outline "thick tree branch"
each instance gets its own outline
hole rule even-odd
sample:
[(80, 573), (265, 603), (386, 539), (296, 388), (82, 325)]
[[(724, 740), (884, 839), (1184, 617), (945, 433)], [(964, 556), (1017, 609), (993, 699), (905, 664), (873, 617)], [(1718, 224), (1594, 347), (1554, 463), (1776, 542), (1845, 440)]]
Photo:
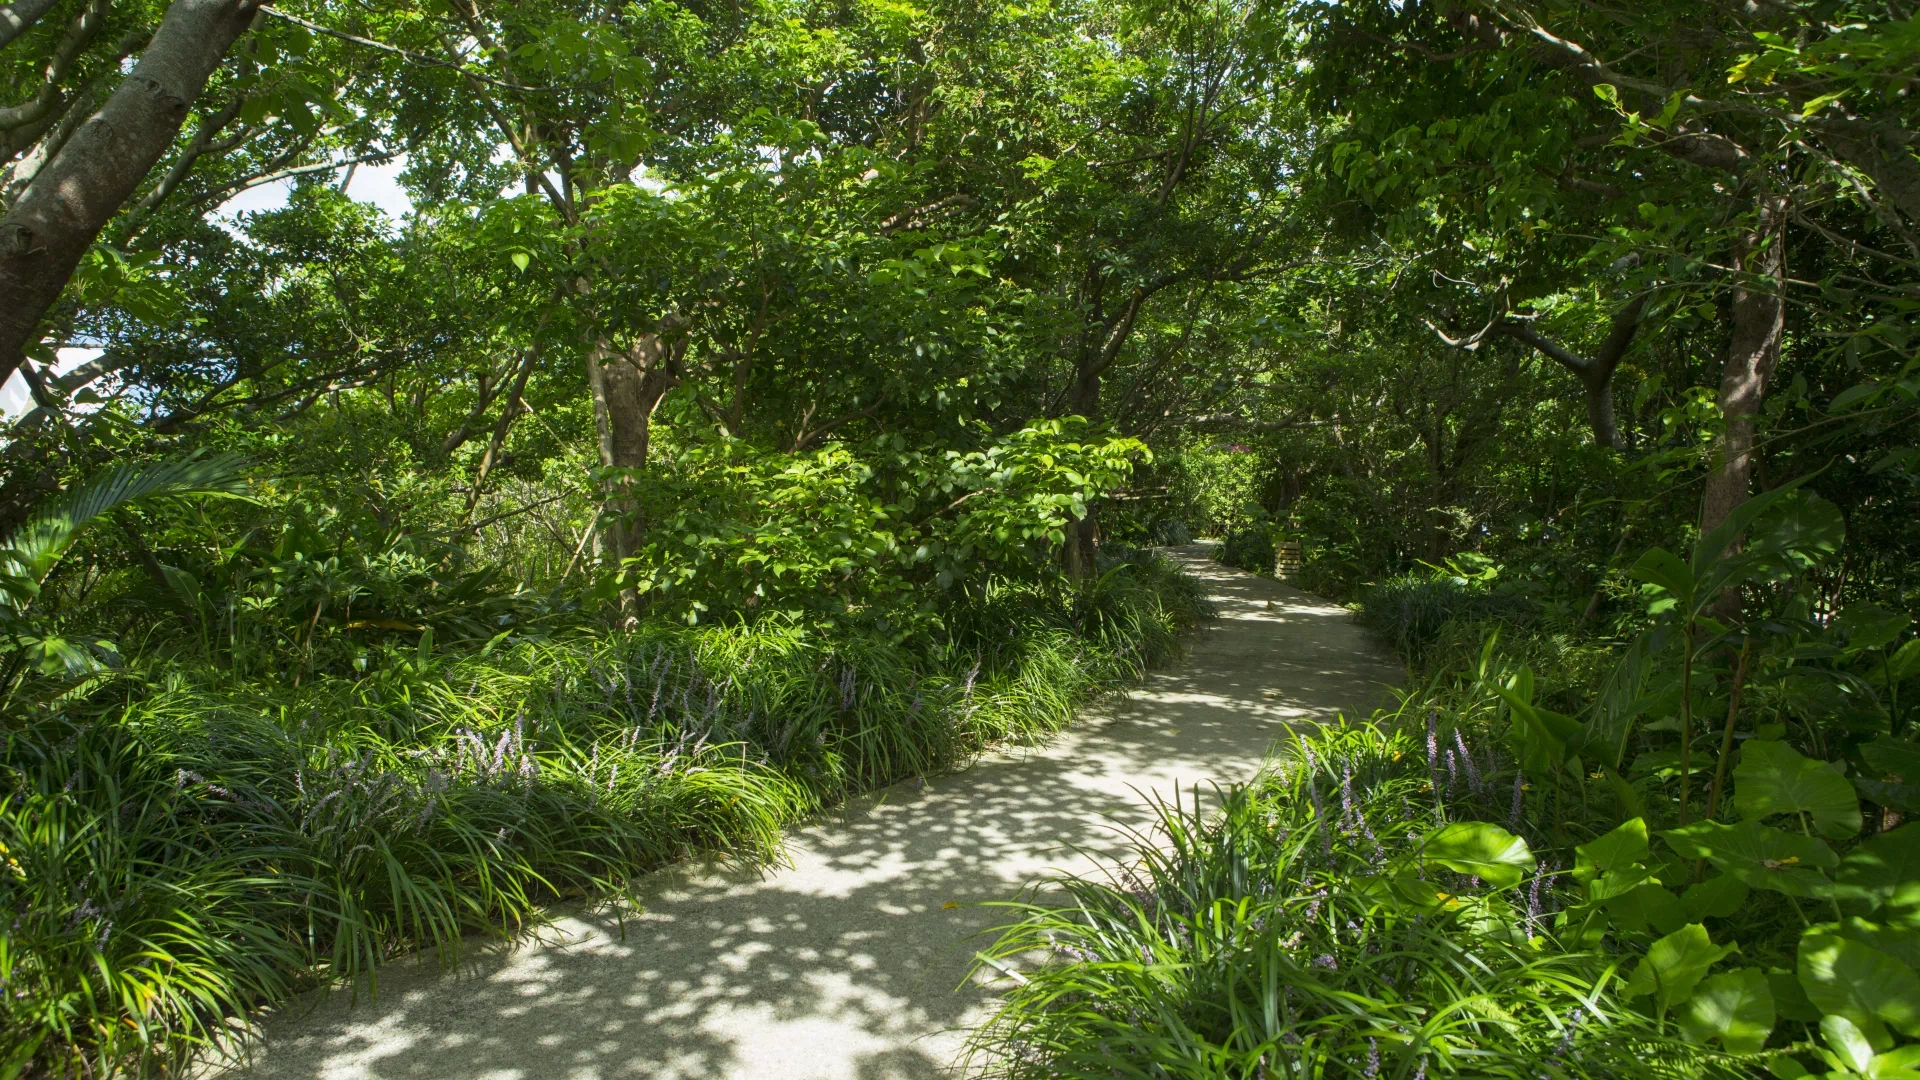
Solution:
[(33, 26), (54, 6), (57, 0), (16, 0), (12, 3), (0, 5), (0, 50), (4, 48)]
[(45, 313), (53, 306), (90, 246), (172, 145), (192, 105), (235, 40), (250, 26), (256, 7), (254, 0), (174, 0), (136, 66), (93, 117), (81, 126), (0, 219), (0, 381), (16, 370)]

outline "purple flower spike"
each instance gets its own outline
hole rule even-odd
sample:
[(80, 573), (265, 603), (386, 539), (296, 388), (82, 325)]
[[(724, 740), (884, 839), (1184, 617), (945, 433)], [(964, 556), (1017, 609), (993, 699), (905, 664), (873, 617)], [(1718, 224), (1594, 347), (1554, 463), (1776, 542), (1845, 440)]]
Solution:
[(1477, 765), (1467, 747), (1460, 731), (1457, 727), (1454, 731), (1455, 740), (1461, 761), (1466, 770), (1471, 791), (1478, 794), (1482, 786), (1482, 779)]

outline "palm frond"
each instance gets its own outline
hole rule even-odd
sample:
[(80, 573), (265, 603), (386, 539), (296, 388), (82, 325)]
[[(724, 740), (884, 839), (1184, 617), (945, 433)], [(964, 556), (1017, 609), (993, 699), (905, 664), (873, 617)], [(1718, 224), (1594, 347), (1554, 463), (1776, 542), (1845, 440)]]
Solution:
[(94, 475), (50, 502), (0, 544), (0, 606), (23, 607), (38, 592), (38, 588), (71, 545), (90, 524), (113, 511), (149, 499), (186, 496), (244, 497), (246, 492), (245, 459), (237, 454), (193, 455), (161, 463), (127, 463)]

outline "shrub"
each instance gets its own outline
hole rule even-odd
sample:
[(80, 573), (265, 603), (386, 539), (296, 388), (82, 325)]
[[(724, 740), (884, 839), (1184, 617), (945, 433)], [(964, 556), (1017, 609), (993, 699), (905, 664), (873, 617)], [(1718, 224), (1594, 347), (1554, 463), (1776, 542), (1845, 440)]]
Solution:
[(1517, 595), (1491, 590), (1458, 577), (1410, 574), (1380, 582), (1361, 590), (1358, 620), (1385, 641), (1395, 652), (1416, 666), (1423, 663), (1450, 623), (1469, 620), (1527, 628), (1539, 622), (1539, 609), (1535, 604)]
[(1271, 576), (1275, 571), (1277, 552), (1273, 527), (1266, 523), (1259, 523), (1230, 531), (1216, 554), (1217, 559), (1226, 565), (1259, 574)]
[(1177, 519), (1163, 519), (1154, 523), (1151, 530), (1153, 544), (1167, 546), (1189, 545), (1193, 539), (1192, 532), (1185, 521)]

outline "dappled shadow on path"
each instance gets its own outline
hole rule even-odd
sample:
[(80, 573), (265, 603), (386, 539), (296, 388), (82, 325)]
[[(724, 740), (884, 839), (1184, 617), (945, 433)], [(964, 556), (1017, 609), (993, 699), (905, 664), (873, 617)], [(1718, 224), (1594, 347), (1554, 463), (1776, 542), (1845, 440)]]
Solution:
[(689, 864), (650, 875), (640, 883), (641, 913), (568, 913), (519, 945), (472, 949), (453, 972), (430, 960), (383, 968), (377, 1001), (325, 994), (270, 1019), (256, 1061), (235, 1080), (542, 1078), (585, 1080), (614, 1077), (897, 1080), (948, 1075), (967, 1024), (979, 1019), (995, 988), (989, 979), (968, 976), (981, 932), (1012, 917), (994, 906), (1054, 869), (1081, 870), (1126, 851), (1125, 828), (1144, 828), (1153, 820), (1148, 798), (1249, 776), (1289, 724), (1376, 704), (1401, 673), (1369, 646), (1343, 612), (1279, 584), (1220, 569), (1197, 547), (1175, 551), (1210, 586), (1221, 618), (1195, 635), (1187, 658), (1126, 699), (1097, 710), (1046, 748), (989, 756), (961, 772), (871, 795), (793, 835), (787, 865), (764, 872)]

